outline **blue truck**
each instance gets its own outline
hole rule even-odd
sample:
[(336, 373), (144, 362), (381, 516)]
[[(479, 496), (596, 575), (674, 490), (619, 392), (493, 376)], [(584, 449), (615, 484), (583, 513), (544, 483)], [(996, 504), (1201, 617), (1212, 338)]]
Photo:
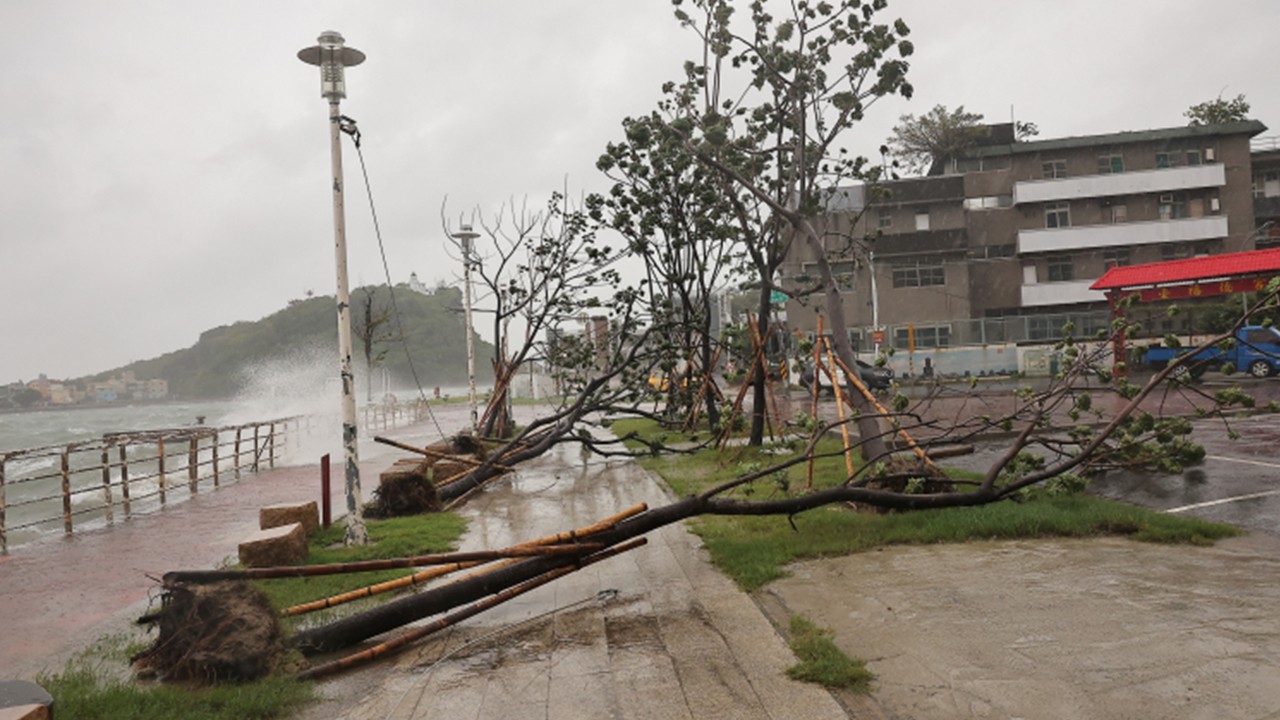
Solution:
[(1266, 378), (1280, 371), (1280, 332), (1271, 327), (1245, 326), (1236, 331), (1234, 343), (1229, 348), (1211, 347), (1192, 354), (1192, 348), (1154, 346), (1147, 347), (1143, 359), (1144, 364), (1154, 370), (1162, 370), (1176, 359), (1186, 355), (1186, 359), (1174, 372), (1179, 376), (1197, 378), (1209, 370), (1217, 370), (1228, 364), (1257, 378)]

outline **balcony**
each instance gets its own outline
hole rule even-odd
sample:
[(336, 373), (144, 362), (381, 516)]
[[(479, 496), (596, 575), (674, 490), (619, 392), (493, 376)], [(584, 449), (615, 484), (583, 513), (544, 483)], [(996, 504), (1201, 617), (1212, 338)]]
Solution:
[(1018, 253), (1023, 254), (1114, 247), (1123, 247), (1170, 242), (1192, 241), (1225, 238), (1228, 234), (1228, 221), (1225, 215), (1203, 217), (1048, 229), (1022, 230), (1018, 231)]
[(1199, 188), (1225, 186), (1225, 172), (1222, 163), (1200, 165), (1056, 179), (1015, 182), (1013, 193), (1014, 205), (1030, 203), (1077, 200), (1087, 198), (1152, 193), (1162, 193)]
[(1100, 291), (1089, 290), (1089, 286), (1097, 279), (1079, 281), (1035, 283), (1021, 285), (1021, 307), (1031, 307), (1105, 301), (1105, 294)]

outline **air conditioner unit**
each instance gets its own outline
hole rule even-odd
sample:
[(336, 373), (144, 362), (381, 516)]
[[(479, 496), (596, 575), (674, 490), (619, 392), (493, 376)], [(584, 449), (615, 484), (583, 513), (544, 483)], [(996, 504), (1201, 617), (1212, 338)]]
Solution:
[(1215, 152), (1214, 148), (1209, 148), (1205, 148), (1204, 153), (1204, 157), (1206, 161), (1215, 161)]
[(1210, 210), (1213, 212), (1219, 212), (1221, 208), (1220, 205), (1220, 200), (1218, 197), (1210, 198)]

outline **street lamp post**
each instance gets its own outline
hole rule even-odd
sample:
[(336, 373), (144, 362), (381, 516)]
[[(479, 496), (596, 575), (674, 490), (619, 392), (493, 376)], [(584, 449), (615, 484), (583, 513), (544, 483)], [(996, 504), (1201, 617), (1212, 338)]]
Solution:
[(476, 389), (473, 332), (471, 274), (473, 242), (480, 235), (473, 231), (471, 226), (463, 224), (452, 236), (461, 245), (464, 268), (464, 317), (469, 389), (470, 417), (472, 433), (478, 433), (477, 394)]
[(352, 348), (349, 285), (348, 280), (343, 193), (343, 176), (340, 138), (342, 117), (339, 108), (340, 99), (345, 98), (344, 68), (362, 63), (366, 56), (355, 48), (344, 47), (344, 39), (337, 31), (326, 31), (319, 36), (318, 45), (302, 49), (297, 55), (301, 61), (321, 67), (322, 96), (328, 100), (330, 112), (330, 134), (335, 250), (337, 278), (337, 307), (342, 403), (346, 501), (348, 514), (345, 538), (346, 545), (365, 545), (369, 540), (363, 519), (362, 496), (359, 472), (354, 377), (352, 369)]

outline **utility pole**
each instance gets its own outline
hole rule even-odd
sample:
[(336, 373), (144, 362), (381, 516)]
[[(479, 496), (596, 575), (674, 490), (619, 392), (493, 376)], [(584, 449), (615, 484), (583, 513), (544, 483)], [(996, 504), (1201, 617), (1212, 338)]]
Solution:
[(334, 230), (337, 280), (337, 305), (342, 405), (346, 503), (348, 512), (344, 542), (347, 546), (368, 544), (368, 535), (363, 519), (363, 505), (358, 463), (358, 450), (354, 375), (352, 369), (351, 315), (345, 235), (345, 219), (343, 195), (343, 176), (340, 140), (343, 122), (339, 107), (340, 100), (345, 97), (344, 67), (361, 64), (366, 56), (355, 48), (344, 47), (344, 38), (337, 31), (326, 31), (318, 37), (318, 45), (302, 49), (297, 55), (301, 61), (321, 67), (322, 95), (329, 104)]
[(470, 421), (473, 434), (478, 434), (478, 421), (473, 332), (471, 276), (473, 242), (480, 235), (473, 231), (471, 225), (465, 224), (460, 226), (459, 231), (453, 234), (452, 238), (459, 242), (462, 251), (464, 268), (464, 319), (466, 338), (465, 337), (469, 386)]

